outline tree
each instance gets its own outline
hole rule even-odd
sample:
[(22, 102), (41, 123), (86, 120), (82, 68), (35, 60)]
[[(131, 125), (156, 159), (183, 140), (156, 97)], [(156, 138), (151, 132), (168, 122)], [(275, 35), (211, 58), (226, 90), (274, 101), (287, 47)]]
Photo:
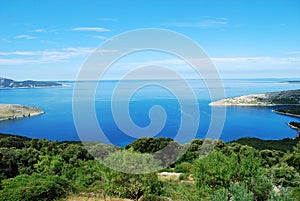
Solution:
[[(109, 155), (104, 161), (105, 164), (116, 169), (117, 170), (111, 170), (108, 175), (108, 180), (109, 184), (107, 188), (109, 194), (115, 195), (115, 196), (137, 200), (144, 194), (159, 194), (161, 191), (162, 183), (158, 179), (156, 173), (151, 173), (159, 167), (159, 161), (155, 160), (150, 154), (143, 154), (135, 153), (127, 151), (118, 151)], [(135, 174), (128, 174), (133, 173)]]

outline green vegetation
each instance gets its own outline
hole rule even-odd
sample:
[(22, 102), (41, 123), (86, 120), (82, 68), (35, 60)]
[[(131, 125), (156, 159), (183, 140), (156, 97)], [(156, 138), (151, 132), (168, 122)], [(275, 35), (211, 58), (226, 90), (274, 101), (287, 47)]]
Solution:
[(253, 147), (258, 150), (275, 150), (284, 152), (291, 151), (292, 151), (294, 146), (299, 142), (299, 139), (293, 139), (287, 138), (280, 140), (263, 140), (256, 138), (240, 138), (240, 139), (230, 142), (232, 143), (236, 143)]
[(300, 122), (295, 122), (293, 121), (289, 123), (289, 127), (290, 126), (296, 129), (300, 130)]
[[(300, 117), (300, 106), (294, 106), (292, 107), (280, 108), (273, 110), (277, 113), (287, 115), (293, 116)], [(298, 139), (300, 135), (300, 122), (297, 122), (293, 121), (288, 124), (291, 128), (296, 129), (297, 129), (299, 133), (297, 137)]]
[(285, 114), (298, 115), (300, 115), (300, 106), (292, 106), (294, 107), (279, 108), (274, 111), (277, 112)]
[[(131, 169), (152, 170), (153, 166), (165, 165), (168, 167), (163, 170), (171, 173), (180, 172), (180, 176), (171, 180), (162, 180), (157, 176), (157, 172), (145, 174), (126, 174), (109, 168), (95, 160), (79, 142), (53, 142), (9, 135), (0, 135), (0, 201), (37, 200), (58, 200), (68, 196), (85, 195), (95, 196), (99, 200), (108, 200), (112, 198), (127, 198), (132, 200), (149, 201), (165, 201), (171, 199), (175, 201), (192, 201), (205, 200), (224, 201), (228, 200), (237, 201), (266, 201), (285, 200), (298, 201), (300, 196), (300, 145), (299, 140), (286, 139), (278, 141), (266, 141), (250, 138), (245, 138), (229, 143), (218, 140), (209, 140), (197, 139), (188, 144), (181, 145), (168, 138), (141, 138), (123, 148), (112, 149), (114, 148), (98, 143), (91, 143), (89, 150), (98, 158), (103, 159), (106, 164), (112, 165), (117, 164), (122, 167), (127, 167), (126, 172), (130, 172)], [(168, 146), (176, 149), (176, 152), (168, 152), (171, 158), (182, 155), (174, 165), (162, 160), (165, 156), (160, 150)], [(180, 154), (182, 150), (186, 150), (185, 154)], [(148, 153), (155, 153), (158, 155), (152, 155)], [(144, 153), (142, 159), (140, 153)], [(211, 145), (215, 148), (210, 150)], [(105, 151), (101, 150), (105, 146)]]

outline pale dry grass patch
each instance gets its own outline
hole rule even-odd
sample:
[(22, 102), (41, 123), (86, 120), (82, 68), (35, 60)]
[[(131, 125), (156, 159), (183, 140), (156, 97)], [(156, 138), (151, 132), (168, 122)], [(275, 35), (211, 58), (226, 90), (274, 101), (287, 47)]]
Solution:
[(62, 200), (66, 201), (133, 201), (129, 199), (111, 198), (108, 198), (105, 200), (103, 198), (95, 197), (90, 197), (79, 195), (73, 195), (71, 196), (70, 196), (65, 199)]

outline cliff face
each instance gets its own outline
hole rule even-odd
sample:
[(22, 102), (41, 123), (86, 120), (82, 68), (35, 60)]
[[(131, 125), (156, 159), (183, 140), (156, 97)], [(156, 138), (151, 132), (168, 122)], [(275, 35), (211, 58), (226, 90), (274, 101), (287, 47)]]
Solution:
[(248, 95), (230, 98), (220, 100), (210, 103), (211, 106), (264, 106), (285, 105), (296, 105), (300, 104), (300, 90), (289, 90), (287, 91), (273, 92), (262, 94), (258, 94)]
[(42, 114), (45, 112), (35, 107), (29, 106), (25, 106), (10, 104), (0, 104), (0, 121), (17, 119), (22, 118), (34, 116)]
[(2, 78), (0, 76), (0, 88), (30, 88), (47, 87), (53, 87), (62, 86), (62, 84), (54, 82), (42, 81), (33, 81), (29, 80), (25, 81), (15, 81), (10, 79)]

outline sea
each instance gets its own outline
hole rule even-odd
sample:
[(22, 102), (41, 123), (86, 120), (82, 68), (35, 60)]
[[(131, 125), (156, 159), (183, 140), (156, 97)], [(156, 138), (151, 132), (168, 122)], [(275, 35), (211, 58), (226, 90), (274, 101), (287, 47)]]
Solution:
[[(116, 80), (103, 80), (98, 82), (94, 81), (82, 81), (78, 82), (68, 81), (61, 81), (64, 85), (63, 87), (43, 88), (28, 88), (0, 89), (0, 104), (18, 104), (37, 107), (43, 110), (46, 114), (28, 118), (0, 122), (0, 133), (18, 135), (33, 138), (62, 141), (74, 141), (87, 139), (82, 131), (78, 132), (78, 123), (89, 125), (89, 121), (76, 122), (74, 115), (74, 93), (81, 94), (80, 107), (76, 106), (76, 115), (91, 115), (95, 119), (109, 143), (119, 146), (123, 146), (142, 136), (163, 137), (170, 137), (175, 139), (183, 123), (198, 126), (196, 128), (183, 130), (187, 132), (179, 139), (186, 139), (207, 137), (210, 127), (223, 127), (220, 132), (210, 136), (228, 142), (245, 137), (253, 137), (266, 140), (273, 139), (293, 138), (297, 135), (297, 131), (290, 128), (287, 124), (292, 121), (299, 121), (299, 118), (277, 114), (272, 111), (277, 107), (225, 107), (226, 113), (223, 121), (215, 121), (211, 124), (213, 118), (218, 118), (212, 115), (212, 108), (209, 103), (222, 97), (222, 95), (211, 97), (211, 92), (221, 89), (216, 87), (208, 88), (203, 80), (187, 80), (188, 85), (194, 93), (194, 97), (187, 96), (186, 86), (176, 80), (162, 80), (158, 82), (154, 80), (150, 82), (143, 80), (129, 80), (121, 82)], [(288, 83), (288, 79), (223, 79), (223, 84), (226, 97), (231, 97), (244, 95), (287, 90), (300, 89), (300, 82)], [(166, 117), (161, 124), (150, 116), (153, 107), (159, 107), (165, 112), (159, 113)], [(157, 130), (147, 129), (153, 122), (157, 122), (161, 128)], [(130, 86), (140, 86), (131, 94), (127, 94), (129, 90), (125, 88)], [(121, 112), (115, 116), (115, 112), (123, 111), (124, 107), (128, 115), (120, 116)], [(91, 113), (87, 113), (87, 107), (92, 106), (95, 110)], [(182, 106), (188, 108), (189, 115), (183, 112)], [(91, 101), (91, 86), (97, 86), (92, 94), (93, 96)], [(94, 136), (93, 140), (101, 141), (101, 137)], [(131, 124), (142, 129), (135, 131)], [(116, 86), (123, 86), (120, 90), (116, 91)], [(89, 136), (91, 130), (87, 129), (86, 136)], [(176, 94), (172, 93), (172, 89), (176, 89)], [(184, 119), (184, 114), (190, 117)], [(199, 114), (195, 111), (199, 108)], [(77, 90), (74, 92), (75, 84)], [(115, 111), (111, 108), (115, 107)]]

